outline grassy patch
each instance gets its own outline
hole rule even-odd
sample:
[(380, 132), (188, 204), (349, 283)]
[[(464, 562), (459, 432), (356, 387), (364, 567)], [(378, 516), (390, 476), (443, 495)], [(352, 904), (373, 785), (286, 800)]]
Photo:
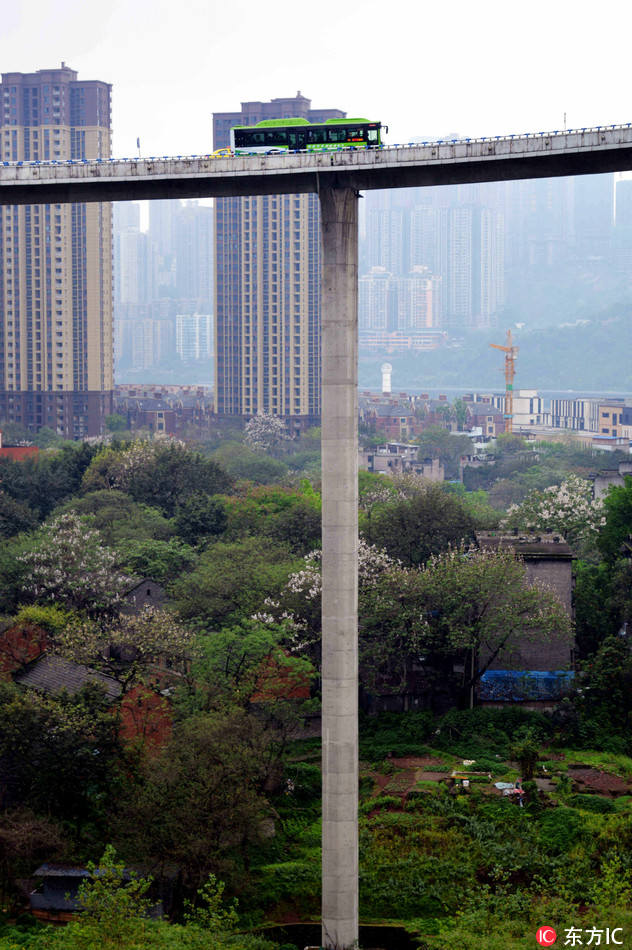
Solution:
[(568, 766), (592, 767), (599, 770), (613, 773), (627, 780), (632, 782), (632, 758), (626, 755), (592, 750), (576, 750), (564, 749), (563, 752)]

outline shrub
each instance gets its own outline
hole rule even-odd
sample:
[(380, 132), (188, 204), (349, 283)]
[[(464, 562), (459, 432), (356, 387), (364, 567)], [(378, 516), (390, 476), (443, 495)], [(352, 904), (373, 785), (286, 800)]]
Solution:
[(314, 764), (303, 762), (296, 762), (286, 767), (286, 777), (287, 787), (292, 789), (292, 800), (296, 803), (311, 803), (321, 800), (322, 774), (320, 767)]
[(400, 756), (424, 754), (427, 750), (424, 744), (431, 738), (435, 725), (434, 717), (428, 712), (410, 712), (406, 713), (382, 713), (376, 716), (360, 715), (360, 754), (362, 758), (372, 761), (378, 761), (390, 755)]
[(359, 795), (361, 799), (372, 795), (375, 787), (375, 781), (373, 777), (369, 775), (365, 775), (359, 777)]
[(393, 808), (401, 808), (402, 803), (400, 798), (395, 796), (383, 795), (364, 802), (359, 806), (359, 813), (365, 815), (376, 810), (385, 810)]
[(612, 813), (615, 809), (613, 800), (596, 795), (578, 793), (571, 795), (568, 799), (569, 806), (600, 814), (605, 814)]
[(545, 846), (554, 854), (561, 854), (569, 851), (581, 836), (583, 823), (580, 815), (573, 809), (561, 806), (542, 815), (539, 824), (540, 837)]

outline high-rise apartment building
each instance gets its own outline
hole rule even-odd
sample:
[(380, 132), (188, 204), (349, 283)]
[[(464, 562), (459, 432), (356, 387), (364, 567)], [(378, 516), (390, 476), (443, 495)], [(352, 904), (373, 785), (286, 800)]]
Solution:
[[(99, 434), (113, 403), (112, 282), (112, 232), (110, 203), (84, 204), (55, 204), (0, 207), (0, 420), (17, 422), (34, 431), (45, 425), (70, 439)], [(27, 73), (3, 73), (0, 88), (0, 158), (6, 161), (108, 158), (111, 153), (111, 85), (100, 81), (78, 81), (76, 72), (62, 63), (61, 68)]]
[(411, 220), (411, 258), (413, 269), (419, 265), (427, 267), (440, 278), (440, 303), (436, 301), (441, 314), (441, 325), (454, 331), (470, 328), (483, 328), (493, 325), (497, 314), (504, 302), (504, 232), (502, 215), (494, 210), (476, 205), (459, 205), (451, 207), (425, 208), (414, 209)]
[[(217, 413), (252, 415), (263, 412), (315, 422), (320, 416), (320, 220), (318, 200), (314, 194), (217, 199), (215, 203), (215, 404)], [(229, 146), (231, 126), (252, 125), (265, 119), (299, 117), (315, 123), (347, 115), (339, 109), (312, 110), (310, 100), (298, 93), (296, 97), (265, 102), (243, 102), (240, 111), (213, 114), (213, 148)]]

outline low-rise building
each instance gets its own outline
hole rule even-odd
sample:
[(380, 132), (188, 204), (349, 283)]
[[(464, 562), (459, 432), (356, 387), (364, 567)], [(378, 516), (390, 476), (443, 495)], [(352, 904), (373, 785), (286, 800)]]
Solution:
[[(572, 680), (574, 665), (574, 642), (550, 636), (546, 630), (536, 637), (524, 638), (493, 660), (481, 678), (478, 693), (479, 703), (490, 706), (501, 705), (507, 702), (519, 702), (528, 707), (538, 708), (554, 706), (568, 691)], [(528, 584), (537, 584), (553, 590), (569, 617), (573, 618), (573, 583), (572, 568), (573, 556), (570, 546), (559, 535), (507, 535), (500, 532), (479, 532), (476, 541), (484, 549), (512, 548), (525, 562)]]
[(408, 473), (412, 473), (431, 481), (436, 482), (444, 481), (444, 468), (439, 459), (426, 458), (419, 459), (419, 445), (396, 442), (389, 442), (378, 446), (373, 450), (360, 450), (359, 468), (370, 472), (381, 473), (390, 475)]

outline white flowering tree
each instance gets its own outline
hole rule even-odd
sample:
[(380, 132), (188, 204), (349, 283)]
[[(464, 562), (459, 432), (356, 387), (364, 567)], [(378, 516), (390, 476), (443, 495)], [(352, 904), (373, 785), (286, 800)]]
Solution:
[[(286, 586), (278, 598), (266, 598), (261, 609), (253, 618), (263, 623), (274, 626), (282, 624), (286, 632), (286, 644), (294, 654), (306, 656), (319, 667), (320, 662), (321, 608), (322, 583), (321, 572), (322, 551), (316, 550), (305, 556), (303, 567), (289, 576)], [(372, 590), (387, 576), (398, 573), (400, 569), (399, 563), (382, 550), (359, 539), (358, 555), (359, 613), (361, 618), (367, 611), (366, 605)], [(381, 653), (385, 656), (390, 652), (382, 639)]]
[[(321, 571), (322, 551), (315, 550), (303, 557), (304, 565), (301, 569), (289, 575), (285, 588), (278, 599), (266, 598), (263, 609), (257, 613), (253, 619), (272, 624), (284, 622), (297, 631), (298, 638), (302, 640), (302, 634), (307, 635), (309, 640), (320, 633), (320, 618), (322, 583)], [(398, 562), (390, 557), (386, 552), (371, 545), (360, 539), (358, 550), (358, 579), (360, 592), (374, 585), (380, 576), (397, 566)]]
[(90, 526), (89, 520), (67, 512), (51, 519), (35, 533), (33, 548), (19, 558), (28, 572), (22, 590), (33, 602), (53, 604), (97, 616), (114, 612), (122, 603), (124, 593), (131, 587), (132, 579), (117, 568), (117, 554), (104, 544), (101, 534)]
[(245, 440), (249, 447), (257, 451), (273, 453), (287, 437), (284, 421), (281, 417), (268, 413), (260, 413), (249, 420), (245, 428)]
[[(455, 661), (469, 671), (459, 686), (469, 691), (496, 658), (507, 659), (521, 639), (560, 638), (570, 644), (571, 625), (565, 609), (550, 589), (528, 585), (524, 563), (510, 550), (480, 550), (461, 546), (430, 558), (423, 568), (406, 568), (379, 549), (360, 541), (359, 594), (359, 658), (363, 687), (394, 692), (403, 689), (413, 664), (424, 663), (426, 669), (451, 676)], [(284, 621), (289, 626), (291, 648), (318, 661), (321, 594), (320, 551), (306, 556), (304, 568), (290, 576), (287, 587), (278, 600), (268, 599), (256, 619), (269, 623)]]
[(124, 691), (152, 672), (160, 675), (163, 670), (184, 674), (188, 672), (190, 663), (197, 655), (195, 636), (191, 629), (178, 622), (169, 611), (146, 606), (139, 614), (121, 614), (105, 622), (96, 622), (91, 619), (75, 619), (54, 640), (54, 651), (67, 659), (88, 665), (118, 679)]
[(508, 509), (507, 516), (502, 524), (503, 528), (542, 533), (559, 533), (578, 552), (588, 549), (594, 545), (600, 529), (605, 523), (605, 512), (603, 503), (593, 498), (591, 482), (572, 474), (560, 485), (532, 491), (520, 505), (513, 505)]

